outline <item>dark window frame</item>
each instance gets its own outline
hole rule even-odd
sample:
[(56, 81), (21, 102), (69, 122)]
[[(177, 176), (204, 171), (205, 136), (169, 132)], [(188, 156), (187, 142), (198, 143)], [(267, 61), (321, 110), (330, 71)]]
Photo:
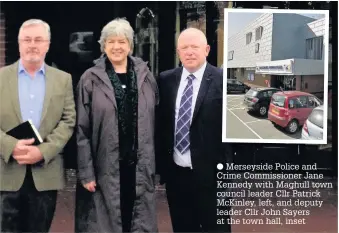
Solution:
[(255, 45), (255, 53), (259, 53), (260, 51), (260, 45), (261, 44), (257, 43)]
[(263, 26), (260, 26), (256, 28), (255, 31), (255, 41), (261, 40), (263, 33)]
[(248, 32), (247, 34), (246, 32), (246, 45), (250, 44), (252, 40), (252, 37), (253, 33), (252, 32)]
[(234, 50), (230, 51), (228, 53), (228, 61), (233, 60), (234, 56)]

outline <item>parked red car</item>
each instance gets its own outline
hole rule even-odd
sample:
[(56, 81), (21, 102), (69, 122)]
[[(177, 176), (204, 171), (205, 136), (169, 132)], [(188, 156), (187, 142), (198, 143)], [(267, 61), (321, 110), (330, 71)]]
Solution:
[(312, 110), (316, 107), (322, 105), (322, 101), (315, 96), (309, 93), (298, 91), (283, 91), (275, 93), (272, 97), (269, 108), (268, 118), (275, 126), (278, 125), (286, 129), (286, 131), (292, 134), (297, 132), (300, 127), (304, 124)]

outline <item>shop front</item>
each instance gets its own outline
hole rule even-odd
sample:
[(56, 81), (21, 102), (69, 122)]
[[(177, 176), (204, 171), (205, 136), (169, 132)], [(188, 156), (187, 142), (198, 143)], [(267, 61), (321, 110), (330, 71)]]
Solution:
[(258, 80), (255, 82), (262, 84), (263, 82), (267, 86), (279, 88), (283, 88), (285, 90), (295, 90), (295, 86), (296, 81), (295, 80), (295, 76), (293, 72), (293, 68), (294, 62), (291, 59), (287, 60), (276, 61), (257, 63), (256, 66), (255, 73), (256, 75)]
[(320, 60), (302, 59), (286, 59), (288, 60), (283, 60), (267, 62), (260, 62), (256, 64), (256, 71), (255, 71), (257, 79), (256, 83), (264, 81), (265, 85), (268, 86), (279, 88), (286, 90), (294, 90), (303, 91), (311, 93), (319, 93), (324, 92), (324, 61)]

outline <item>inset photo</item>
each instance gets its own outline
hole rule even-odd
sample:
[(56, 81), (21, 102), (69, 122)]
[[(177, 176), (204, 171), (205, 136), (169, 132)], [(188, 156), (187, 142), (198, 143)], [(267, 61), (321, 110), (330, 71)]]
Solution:
[(332, 76), (329, 72), (329, 11), (325, 10), (244, 9), (235, 9), (227, 8), (224, 15), (224, 64), (223, 69), (224, 75), (223, 100), (223, 142), (310, 144), (327, 144), (328, 127), (331, 121), (328, 117), (331, 110), (328, 106), (328, 87), (332, 82)]

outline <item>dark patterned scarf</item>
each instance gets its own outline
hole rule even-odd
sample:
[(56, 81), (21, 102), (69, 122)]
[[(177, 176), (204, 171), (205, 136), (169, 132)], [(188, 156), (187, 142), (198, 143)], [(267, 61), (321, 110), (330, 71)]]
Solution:
[(127, 88), (125, 89), (122, 88), (122, 84), (111, 63), (107, 57), (106, 60), (106, 71), (114, 89), (117, 104), (118, 112), (119, 138), (119, 145), (120, 159), (130, 163), (136, 161), (137, 157), (138, 140), (137, 129), (138, 103), (138, 95), (137, 80), (132, 61), (128, 58), (127, 77)]

